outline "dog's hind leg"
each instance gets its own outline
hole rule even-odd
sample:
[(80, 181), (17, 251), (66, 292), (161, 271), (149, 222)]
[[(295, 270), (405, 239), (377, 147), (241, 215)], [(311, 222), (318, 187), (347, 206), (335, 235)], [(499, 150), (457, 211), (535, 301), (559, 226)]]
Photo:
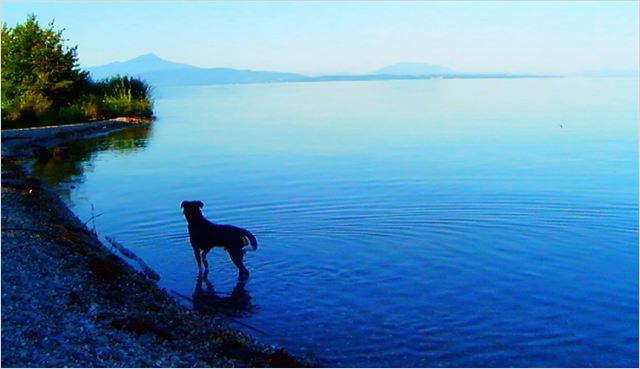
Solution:
[(205, 273), (209, 272), (208, 271), (208, 267), (209, 265), (206, 257), (210, 249), (206, 250), (203, 250), (201, 255), (202, 257), (202, 261), (205, 269)]
[(237, 248), (235, 249), (231, 249), (227, 250), (231, 259), (238, 269), (240, 274), (240, 277), (245, 278), (249, 277), (249, 272), (243, 263), (244, 252), (241, 248)]

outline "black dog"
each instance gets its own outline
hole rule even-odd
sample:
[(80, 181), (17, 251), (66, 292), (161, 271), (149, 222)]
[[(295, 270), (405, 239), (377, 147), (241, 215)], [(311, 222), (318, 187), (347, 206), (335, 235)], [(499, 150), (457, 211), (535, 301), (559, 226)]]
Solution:
[(243, 264), (243, 257), (245, 252), (244, 247), (251, 246), (255, 252), (257, 248), (257, 240), (249, 231), (230, 225), (217, 225), (205, 219), (200, 209), (205, 205), (200, 201), (183, 201), (181, 206), (184, 210), (185, 217), (188, 223), (188, 228), (190, 240), (198, 267), (200, 273), (202, 273), (201, 260), (204, 265), (206, 274), (208, 271), (208, 263), (206, 257), (207, 253), (214, 247), (223, 247), (228, 253), (231, 259), (239, 270), (241, 277), (245, 278), (249, 276), (249, 272)]

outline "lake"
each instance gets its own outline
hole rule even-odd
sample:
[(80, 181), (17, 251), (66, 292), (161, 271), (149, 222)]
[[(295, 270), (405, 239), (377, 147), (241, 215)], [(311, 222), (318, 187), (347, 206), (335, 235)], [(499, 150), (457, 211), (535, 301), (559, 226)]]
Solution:
[(259, 84), (168, 87), (155, 89), (157, 121), (150, 126), (123, 131), (102, 138), (70, 143), (71, 158), (34, 166), (35, 172), (51, 182), (81, 220), (88, 222), (102, 236), (111, 236), (133, 250), (161, 275), (160, 286), (191, 297), (197, 286), (197, 270), (180, 206), (182, 200), (202, 200), (204, 215), (216, 223), (233, 224), (253, 231), (259, 242), (258, 250), (244, 258), (252, 278), (245, 284), (237, 282), (237, 270), (221, 248), (210, 252), (210, 285), (201, 285), (198, 311), (230, 317), (266, 333), (262, 333), (231, 323), (262, 341), (286, 347), (294, 353), (315, 355), (327, 366), (385, 367), (638, 366), (638, 84), (636, 79), (588, 79), (551, 78)]

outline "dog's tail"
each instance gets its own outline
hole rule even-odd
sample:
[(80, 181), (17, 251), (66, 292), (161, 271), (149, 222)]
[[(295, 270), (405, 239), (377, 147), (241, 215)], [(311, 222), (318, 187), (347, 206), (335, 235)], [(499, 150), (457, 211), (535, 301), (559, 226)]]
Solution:
[(244, 244), (245, 248), (246, 246), (250, 246), (252, 247), (252, 251), (256, 251), (257, 249), (258, 244), (256, 239), (250, 232), (245, 230), (245, 233), (243, 237)]

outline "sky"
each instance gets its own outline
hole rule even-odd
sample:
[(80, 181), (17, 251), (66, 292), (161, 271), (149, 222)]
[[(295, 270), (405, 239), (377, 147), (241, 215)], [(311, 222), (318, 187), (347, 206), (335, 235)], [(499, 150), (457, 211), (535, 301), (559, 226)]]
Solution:
[(230, 67), (259, 70), (284, 71), (311, 74), (344, 73), (366, 73), (398, 62), (421, 62), (445, 66), (462, 73), (548, 73), (567, 74), (595, 70), (637, 70), (639, 62), (639, 5), (638, 1), (500, 2), (429, 1), (409, 2), (320, 2), (207, 2), (203, 1), (161, 2), (142, 1), (84, 2), (3, 1), (1, 7), (1, 18), (9, 27), (21, 22), (33, 12), (43, 26), (55, 19), (55, 29), (65, 28), (64, 35), (72, 45), (77, 45), (81, 67), (87, 67), (127, 60), (150, 52), (169, 60), (204, 67)]

